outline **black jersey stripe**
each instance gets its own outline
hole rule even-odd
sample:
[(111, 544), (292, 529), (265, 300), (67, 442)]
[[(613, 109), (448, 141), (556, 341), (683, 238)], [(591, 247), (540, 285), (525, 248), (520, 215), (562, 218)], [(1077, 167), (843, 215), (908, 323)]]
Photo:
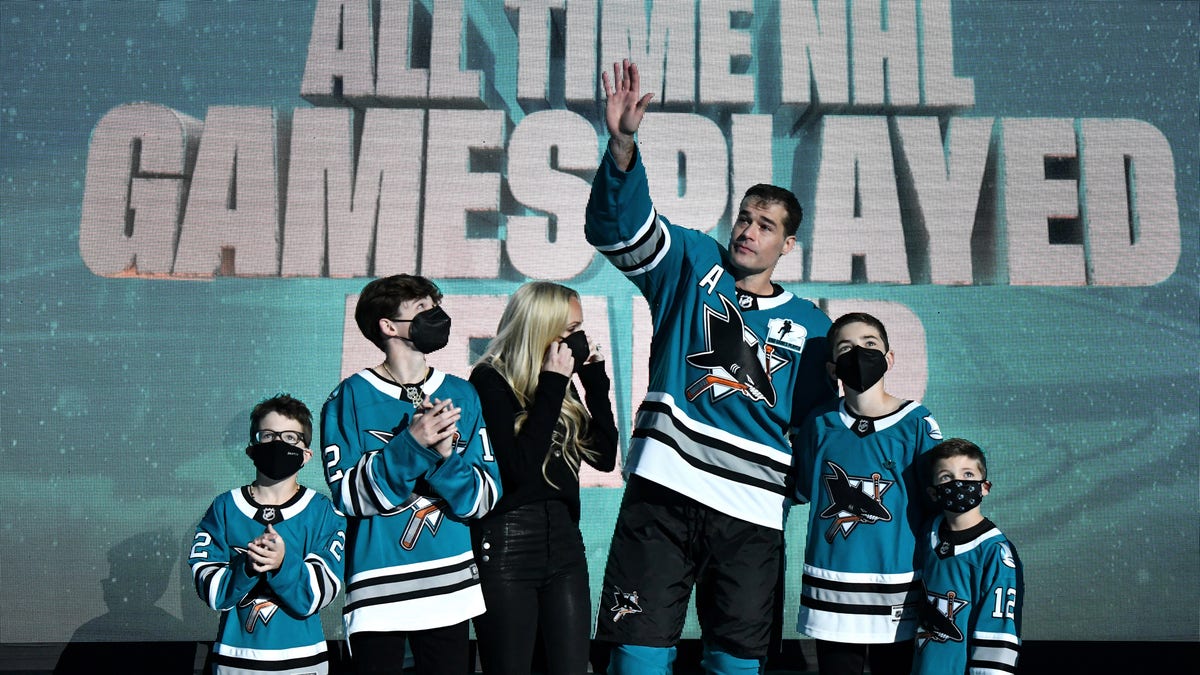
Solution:
[(710, 474), (735, 482), (781, 495), (787, 495), (789, 491), (787, 485), (781, 485), (748, 476), (742, 473), (723, 467), (704, 462), (684, 451), (680, 448), (675, 438), (668, 434), (654, 429), (643, 429), (639, 428), (634, 431), (632, 435), (637, 438), (649, 438), (659, 442), (675, 451), (678, 456), (691, 466)]
[(411, 581), (450, 574), (472, 568), (476, 564), (471, 557), (457, 563), (434, 568), (375, 577), (350, 583), (347, 590), (348, 593), (378, 585)]
[[(659, 258), (663, 250), (669, 244), (669, 237), (664, 226), (658, 220), (657, 214), (654, 214), (653, 224), (641, 238), (625, 247), (610, 250), (600, 249), (602, 253), (610, 262), (616, 268), (624, 274), (629, 275), (648, 265)], [(649, 249), (648, 251), (639, 253), (640, 249)]]
[(349, 502), (349, 507), (347, 515), (354, 516), (364, 516), (363, 512), (360, 493), (357, 486), (359, 466), (355, 465), (347, 469), (342, 478), (343, 485), (347, 487)]
[[(768, 468), (782, 475), (787, 475), (790, 471), (790, 465), (782, 463), (744, 449), (734, 444), (694, 431), (686, 426), (673, 414), (675, 409), (663, 402), (647, 400), (643, 402), (639, 409), (662, 415), (669, 419), (676, 430), (697, 445), (705, 446), (730, 455), (747, 462)], [(634, 431), (635, 436), (638, 430)]]
[(351, 512), (347, 515), (361, 517), (379, 514), (388, 514), (392, 512), (385, 508), (370, 478), (366, 467), (375, 453), (368, 453), (355, 465), (347, 469), (342, 480), (348, 488)]
[(349, 614), (355, 610), (371, 606), (398, 603), (410, 600), (435, 596), (445, 595), (480, 584), (477, 578), (470, 578), (452, 584), (441, 586), (436, 586), (398, 593), (367, 598), (346, 603), (343, 610), (343, 614)]
[(310, 667), (328, 662), (328, 651), (322, 651), (314, 655), (276, 661), (270, 661), (235, 657), (213, 652), (212, 658), (214, 664), (251, 671), (270, 672), (287, 672), (306, 667)]
[(1017, 669), (1015, 665), (993, 661), (987, 661), (970, 659), (968, 662), (968, 671), (975, 669), (988, 669), (1005, 672), (1016, 673)]
[(340, 583), (338, 579), (327, 566), (324, 560), (314, 554), (310, 554), (305, 560), (310, 569), (310, 573), (317, 588), (317, 595), (315, 609), (320, 609), (328, 605), (336, 596)]
[(377, 514), (386, 514), (390, 512), (384, 505), (374, 481), (373, 473), (370, 469), (375, 457), (381, 451), (373, 451), (366, 454), (358, 464), (358, 471), (355, 478), (355, 486), (358, 492), (367, 496)]
[(220, 572), (228, 567), (225, 563), (212, 562), (208, 563), (197, 564), (194, 568), (194, 581), (197, 591), (207, 604), (214, 595), (217, 586)]
[(629, 255), (649, 242), (663, 226), (659, 221), (657, 211), (652, 209), (651, 212), (644, 222), (653, 224), (646, 228), (646, 232), (638, 239), (633, 241), (626, 246), (618, 248), (599, 247), (605, 255), (618, 256), (624, 256)]
[(894, 608), (890, 605), (860, 605), (830, 602), (820, 600), (807, 596), (801, 596), (801, 604), (812, 609), (843, 614), (874, 615), (891, 615)]
[(662, 250), (667, 244), (667, 239), (662, 236), (655, 244), (653, 251), (647, 256), (633, 263), (626, 264), (622, 262), (617, 258), (606, 253), (614, 267), (626, 275), (630, 275), (645, 267), (652, 261), (656, 260), (660, 255)]

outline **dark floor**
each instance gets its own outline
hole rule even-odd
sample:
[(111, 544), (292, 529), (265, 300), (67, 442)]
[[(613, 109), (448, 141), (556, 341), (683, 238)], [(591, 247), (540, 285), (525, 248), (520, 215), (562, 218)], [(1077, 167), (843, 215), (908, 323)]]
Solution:
[[(0, 644), (0, 675), (38, 675), (88, 673), (153, 673), (157, 675), (199, 675), (203, 673), (209, 645), (205, 643), (165, 642), (150, 643)], [(1200, 663), (1200, 640), (1190, 642), (1063, 642), (1027, 641), (1023, 647), (1019, 673), (1026, 675), (1098, 674), (1135, 675), (1154, 673), (1194, 672), (1195, 664)], [(767, 675), (804, 675), (816, 672), (812, 640), (791, 640), (784, 643), (782, 652), (768, 663)], [(697, 640), (681, 642), (675, 670), (676, 675), (699, 673), (700, 646)], [(594, 655), (597, 665), (606, 661), (601, 650)], [(336, 670), (337, 675), (353, 675), (347, 666)], [(334, 642), (335, 653), (344, 653), (344, 644)]]

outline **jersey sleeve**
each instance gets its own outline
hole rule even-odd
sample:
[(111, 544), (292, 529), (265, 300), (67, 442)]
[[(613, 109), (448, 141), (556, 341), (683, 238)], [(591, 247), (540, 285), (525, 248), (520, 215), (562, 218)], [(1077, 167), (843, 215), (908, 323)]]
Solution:
[(455, 402), (463, 411), (458, 425), (459, 437), (455, 443), (456, 451), (435, 466), (425, 477), (431, 487), (447, 504), (450, 512), (460, 518), (478, 518), (489, 512), (499, 500), (501, 492), (500, 475), (480, 407), (479, 398), (469, 385), (462, 393), (455, 397)]
[(292, 615), (305, 617), (310, 616), (331, 603), (341, 588), (344, 566), (345, 532), (346, 526), (344, 518), (322, 499), (317, 507), (323, 512), (312, 523), (313, 531), (307, 547), (301, 548), (302, 541), (285, 542), (285, 557), (281, 567), (266, 574), (265, 579), (279, 601)]
[(1021, 617), (1024, 590), (1021, 564), (1015, 549), (1009, 541), (1002, 541), (992, 545), (988, 556), (981, 569), (979, 601), (971, 618), (968, 639), (968, 674), (973, 675), (1004, 675), (1015, 672), (1019, 653)]
[(831, 324), (827, 316), (818, 309), (814, 308), (811, 318), (806, 323), (810, 336), (805, 343), (798, 367), (799, 372), (796, 378), (792, 400), (791, 427), (793, 432), (803, 424), (811, 412), (836, 399), (838, 393), (836, 381), (832, 379), (826, 368), (829, 352), (829, 348), (826, 334)]
[(407, 430), (408, 419), (397, 420), (396, 427), (386, 437), (385, 445), (380, 449), (365, 449), (355, 402), (355, 389), (343, 382), (322, 408), (322, 447), (325, 458), (325, 473), (333, 501), (338, 510), (350, 517), (368, 517), (397, 513), (412, 493), (417, 480), (434, 468), (441, 457), (438, 452), (420, 445)]
[(587, 241), (636, 286), (650, 303), (651, 311), (657, 321), (664, 308), (670, 306), (672, 290), (686, 274), (683, 269), (686, 259), (684, 252), (689, 236), (699, 235), (712, 244), (711, 238), (702, 233), (671, 225), (664, 219), (659, 217), (650, 197), (646, 171), (637, 152), (633, 166), (627, 173), (618, 167), (610, 152), (606, 152), (594, 178), (585, 215), (585, 234)]
[(592, 448), (597, 454), (596, 460), (585, 460), (594, 468), (602, 472), (612, 471), (615, 467), (618, 448), (618, 435), (610, 392), (610, 382), (602, 362), (587, 364), (580, 368), (578, 375), (584, 389), (584, 401), (590, 415), (588, 434)]
[(815, 418), (810, 416), (791, 438), (793, 449), (792, 477), (795, 483), (792, 498), (796, 503), (801, 504), (809, 503), (812, 498), (812, 483), (815, 470), (816, 450), (818, 443)]
[(930, 458), (927, 453), (944, 439), (939, 426), (931, 413), (926, 410), (926, 415), (921, 419), (914, 465), (914, 470), (919, 498), (915, 499), (920, 509), (919, 513), (922, 519), (930, 519), (942, 512), (937, 502), (927, 498), (927, 491), (932, 485)]
[(212, 609), (222, 611), (233, 609), (238, 601), (252, 591), (258, 580), (247, 568), (245, 552), (230, 546), (227, 542), (224, 512), (218, 501), (213, 502), (197, 527), (188, 560), (196, 590), (200, 598)]

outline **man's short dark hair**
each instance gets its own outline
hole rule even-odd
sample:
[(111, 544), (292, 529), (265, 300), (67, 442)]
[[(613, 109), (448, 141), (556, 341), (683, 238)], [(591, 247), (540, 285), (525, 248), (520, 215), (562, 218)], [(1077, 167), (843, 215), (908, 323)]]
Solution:
[(302, 425), (305, 443), (305, 447), (309, 445), (312, 439), (312, 413), (304, 403), (288, 394), (284, 393), (264, 400), (255, 406), (251, 413), (250, 419), (251, 423), (250, 430), (251, 440), (259, 429), (259, 425), (264, 417), (272, 412), (297, 421)]
[[(931, 448), (926, 456), (928, 463), (928, 470), (932, 473), (937, 462), (953, 457), (962, 456), (976, 461), (982, 473), (983, 480), (987, 478), (987, 470), (986, 459), (982, 449), (972, 442), (961, 438), (951, 438), (943, 441)], [(931, 480), (936, 479), (931, 474)]]
[(827, 334), (827, 339), (831, 363), (834, 359), (834, 351), (836, 347), (836, 334), (847, 325), (853, 323), (864, 323), (876, 329), (879, 333), (879, 337), (882, 339), (885, 353), (891, 349), (886, 329), (881, 321), (872, 315), (862, 312), (851, 312), (843, 315), (833, 322)]
[(802, 221), (803, 213), (802, 208), (798, 200), (790, 190), (773, 185), (760, 183), (749, 188), (743, 198), (743, 202), (749, 199), (770, 203), (778, 203), (784, 207), (787, 215), (786, 221), (782, 224), (788, 236), (795, 236)]
[(401, 303), (428, 297), (436, 304), (440, 304), (443, 297), (438, 287), (431, 281), (421, 276), (400, 274), (373, 280), (366, 285), (361, 292), (355, 310), (355, 320), (363, 335), (382, 350), (383, 340), (379, 326), (379, 319), (395, 317)]

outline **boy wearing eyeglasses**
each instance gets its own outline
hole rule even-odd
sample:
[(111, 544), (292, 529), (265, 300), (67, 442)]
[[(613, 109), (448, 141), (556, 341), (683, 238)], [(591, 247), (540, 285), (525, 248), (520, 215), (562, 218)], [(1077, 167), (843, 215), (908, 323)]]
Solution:
[(257, 469), (254, 482), (217, 496), (199, 524), (188, 560), (198, 594), (212, 609), (222, 612), (218, 635), (211, 656), (214, 674), (302, 673), (327, 674), (329, 670), (326, 642), (318, 612), (335, 598), (342, 584), (346, 521), (326, 496), (298, 484), (297, 473), (313, 455), (308, 445), (312, 436), (312, 414), (303, 402), (283, 393), (258, 404), (251, 413), (251, 444), (245, 450)]

